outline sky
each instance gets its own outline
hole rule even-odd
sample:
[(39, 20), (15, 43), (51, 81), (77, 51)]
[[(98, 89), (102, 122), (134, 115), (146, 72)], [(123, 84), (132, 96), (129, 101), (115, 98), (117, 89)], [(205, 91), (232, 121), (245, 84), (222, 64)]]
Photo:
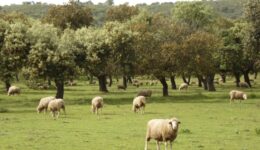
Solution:
[[(15, 4), (22, 4), (22, 2), (26, 1), (30, 1), (46, 3), (51, 4), (63, 4), (68, 2), (70, 0), (0, 0), (0, 4), (1, 6)], [(191, 1), (189, 0), (114, 0), (114, 2), (116, 5), (121, 4), (123, 4), (127, 2), (131, 5), (134, 5), (140, 3), (145, 3), (150, 4), (156, 2), (168, 2), (185, 1)], [(91, 0), (92, 2), (96, 4), (101, 2), (102, 3), (106, 1), (107, 0)], [(79, 1), (84, 2), (88, 1), (90, 0), (81, 0)]]

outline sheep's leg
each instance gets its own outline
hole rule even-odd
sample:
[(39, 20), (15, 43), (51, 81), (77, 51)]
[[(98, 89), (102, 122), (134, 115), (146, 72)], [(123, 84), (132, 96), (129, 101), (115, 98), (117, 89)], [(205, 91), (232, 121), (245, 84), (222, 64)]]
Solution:
[(156, 141), (157, 149), (158, 150), (160, 150), (160, 145), (159, 141)]
[(169, 149), (168, 148), (168, 144), (166, 140), (165, 142), (165, 150)]
[(58, 118), (60, 113), (60, 111), (57, 111), (57, 117), (55, 118)]
[(172, 150), (172, 142), (170, 142), (170, 150)]
[(145, 144), (145, 150), (148, 150), (148, 141), (146, 139)]

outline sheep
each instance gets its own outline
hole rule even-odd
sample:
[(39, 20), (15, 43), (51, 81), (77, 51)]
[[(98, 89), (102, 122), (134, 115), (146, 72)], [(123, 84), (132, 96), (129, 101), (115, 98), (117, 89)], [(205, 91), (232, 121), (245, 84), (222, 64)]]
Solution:
[(150, 90), (142, 90), (138, 92), (137, 95), (138, 96), (140, 96), (151, 97), (152, 93), (152, 91)]
[(247, 98), (247, 96), (244, 92), (236, 90), (232, 90), (232, 92), (231, 90), (229, 94), (230, 98), (230, 105), (232, 101), (233, 102), (235, 100), (240, 100), (240, 104), (241, 102), (241, 100), (246, 100)]
[(153, 119), (147, 122), (147, 130), (145, 142), (145, 150), (147, 150), (148, 146), (148, 142), (152, 139), (156, 140), (157, 148), (157, 150), (160, 150), (160, 143), (158, 142), (165, 142), (165, 149), (169, 148), (168, 147), (168, 140), (170, 143), (170, 149), (172, 150), (172, 142), (176, 139), (180, 122), (177, 118), (173, 118), (169, 119)]
[(117, 85), (117, 88), (120, 89), (126, 90), (126, 87), (123, 85)]
[(187, 83), (183, 83), (179, 86), (179, 90), (183, 90), (183, 89), (187, 90), (188, 88), (188, 84)]
[(245, 88), (249, 88), (249, 87), (248, 83), (244, 82), (240, 82), (239, 85), (240, 87)]
[(47, 111), (49, 102), (55, 99), (55, 97), (51, 96), (47, 97), (41, 98), (37, 108), (37, 112), (40, 113), (44, 110), (44, 115)]
[(66, 115), (65, 108), (65, 103), (63, 99), (55, 99), (51, 101), (50, 101), (48, 105), (48, 108), (51, 112), (54, 119), (56, 115), (56, 119), (57, 118), (59, 117), (60, 109), (63, 109), (63, 111)]
[(98, 110), (101, 109), (101, 112), (104, 104), (103, 103), (103, 98), (99, 96), (97, 96), (93, 98), (91, 104), (92, 102), (91, 108), (93, 113), (96, 113), (98, 116)]
[(11, 86), (10, 88), (9, 86), (8, 95), (8, 96), (18, 94), (20, 94), (21, 91), (19, 87), (15, 86)]
[(141, 111), (141, 113), (144, 113), (144, 109), (146, 104), (146, 98), (143, 96), (138, 96), (134, 98), (133, 103), (132, 109), (136, 114), (137, 110)]

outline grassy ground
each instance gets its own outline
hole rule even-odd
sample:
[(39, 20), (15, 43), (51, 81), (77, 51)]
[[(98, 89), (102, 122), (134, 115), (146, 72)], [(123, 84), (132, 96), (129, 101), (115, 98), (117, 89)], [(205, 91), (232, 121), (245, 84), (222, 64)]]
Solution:
[[(53, 120), (49, 114), (36, 114), (36, 107), (40, 98), (45, 96), (54, 95), (55, 90), (36, 90), (28, 89), (24, 84), (15, 83), (22, 88), (22, 94), (19, 96), (7, 96), (2, 90), (0, 93), (0, 150), (41, 150), (46, 149), (79, 150), (83, 149), (92, 150), (142, 150), (144, 147), (144, 143), (147, 121), (154, 118), (168, 118), (174, 116), (178, 117), (181, 122), (178, 138), (173, 145), (174, 149), (183, 150), (189, 149), (194, 150), (255, 150), (260, 149), (260, 87), (257, 83), (253, 89), (243, 89), (248, 95), (248, 100), (244, 101), (240, 104), (237, 102), (233, 104), (229, 104), (228, 92), (235, 88), (232, 82), (233, 79), (229, 79), (229, 82), (223, 85), (217, 85), (217, 92), (206, 92), (195, 85), (191, 86), (187, 92), (170, 90), (170, 97), (161, 97), (161, 86), (143, 86), (138, 89), (134, 87), (130, 86), (127, 91), (117, 91), (115, 83), (108, 94), (99, 93), (97, 85), (87, 85), (86, 82), (78, 82), (78, 86), (70, 87), (66, 87), (65, 92), (65, 100), (67, 108), (67, 116), (61, 115), (58, 120)], [(131, 111), (131, 104), (136, 92), (142, 88), (148, 88), (153, 90), (154, 94), (148, 101), (145, 115), (135, 114)], [(104, 97), (105, 105), (103, 113), (99, 118), (90, 112), (90, 99), (96, 95), (100, 95)], [(155, 142), (151, 141), (149, 145), (149, 149), (156, 149)], [(3, 90), (3, 83), (0, 86)]]

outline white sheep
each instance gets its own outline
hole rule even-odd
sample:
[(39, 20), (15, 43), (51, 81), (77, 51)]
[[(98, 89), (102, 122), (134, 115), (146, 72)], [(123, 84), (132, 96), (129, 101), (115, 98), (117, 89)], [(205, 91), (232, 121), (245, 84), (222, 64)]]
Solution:
[(157, 148), (157, 150), (160, 150), (160, 142), (165, 142), (165, 149), (167, 150), (168, 146), (168, 140), (170, 143), (170, 149), (172, 150), (172, 142), (176, 139), (180, 122), (177, 118), (173, 118), (169, 119), (154, 119), (150, 120), (147, 124), (147, 130), (145, 144), (145, 150), (147, 150), (148, 146), (148, 142), (152, 139), (156, 140)]
[(245, 88), (249, 88), (249, 87), (248, 83), (244, 82), (240, 82), (239, 85), (240, 87)]
[(51, 112), (54, 119), (56, 115), (56, 118), (58, 118), (60, 113), (60, 109), (64, 109), (63, 110), (66, 115), (65, 108), (65, 103), (63, 99), (55, 99), (51, 101), (50, 101), (48, 105), (48, 108)]
[(188, 84), (187, 83), (183, 83), (179, 86), (179, 90), (183, 90), (183, 89), (187, 90), (188, 88)]
[(246, 100), (247, 98), (247, 96), (244, 92), (236, 90), (232, 90), (232, 92), (231, 90), (229, 94), (230, 98), (230, 105), (232, 101), (233, 102), (235, 100), (240, 100), (240, 104), (241, 102), (241, 100)]
[(140, 96), (151, 97), (152, 93), (152, 91), (150, 90), (142, 90), (138, 92), (137, 95), (138, 96)]
[(20, 94), (20, 90), (21, 91), (19, 87), (15, 86), (11, 86), (10, 88), (9, 86), (8, 92), (8, 96), (18, 94)]
[(144, 111), (146, 103), (146, 98), (143, 96), (138, 96), (134, 98), (133, 103), (132, 110), (135, 112), (137, 112), (137, 110), (141, 111), (141, 113), (144, 113)]
[(40, 113), (44, 110), (44, 115), (47, 111), (49, 102), (55, 99), (55, 97), (51, 96), (47, 97), (41, 98), (37, 108), (37, 112)]
[(99, 112), (98, 111), (100, 108), (101, 112), (104, 104), (103, 102), (103, 98), (99, 96), (97, 96), (93, 98), (91, 104), (92, 102), (91, 108), (93, 113), (96, 113), (98, 115)]

